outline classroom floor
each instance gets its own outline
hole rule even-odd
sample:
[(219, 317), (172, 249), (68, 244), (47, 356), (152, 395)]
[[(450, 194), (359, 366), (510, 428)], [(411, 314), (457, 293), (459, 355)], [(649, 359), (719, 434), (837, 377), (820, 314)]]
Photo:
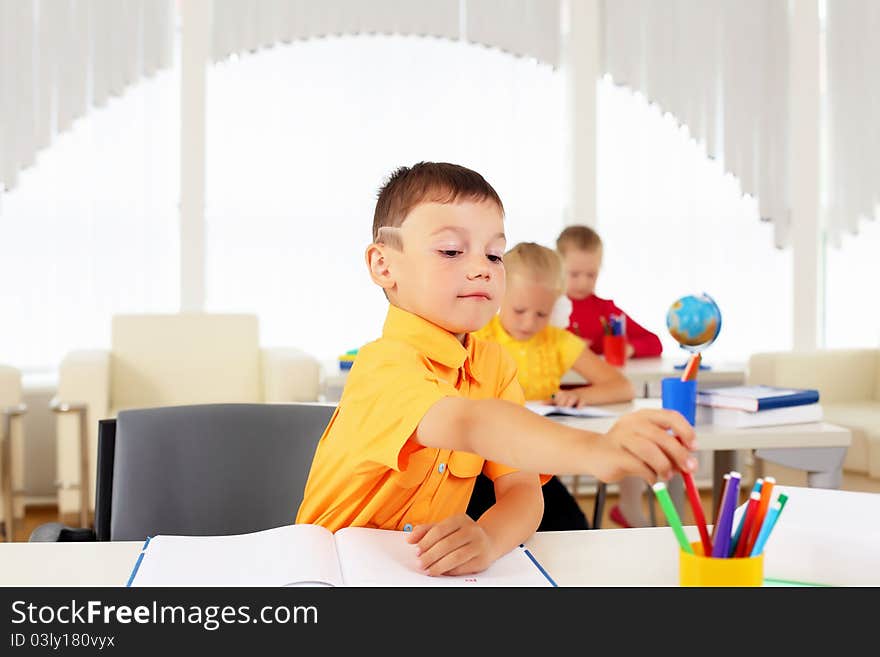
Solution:
[[(25, 520), (16, 524), (15, 541), (26, 541), (33, 529), (42, 523), (58, 521), (57, 507), (53, 505), (27, 507)], [(779, 485), (806, 486), (806, 475), (802, 472), (767, 463), (765, 467), (764, 475), (773, 475)], [(880, 479), (873, 479), (866, 476), (850, 472), (844, 472), (842, 490), (880, 493)], [(607, 496), (603, 515), (602, 528), (614, 528), (619, 527), (609, 517), (610, 510), (617, 501), (617, 495), (609, 492)], [(594, 503), (594, 494), (583, 494), (578, 496), (578, 501), (588, 518), (592, 518)], [(704, 513), (709, 520), (713, 511), (711, 490), (707, 488), (700, 490)], [(78, 526), (78, 516), (72, 515), (61, 520), (72, 526)], [(694, 524), (689, 508), (683, 520), (687, 524)], [(647, 496), (643, 500), (645, 516), (648, 517)], [(752, 481), (751, 474), (748, 470), (744, 473), (746, 481)]]

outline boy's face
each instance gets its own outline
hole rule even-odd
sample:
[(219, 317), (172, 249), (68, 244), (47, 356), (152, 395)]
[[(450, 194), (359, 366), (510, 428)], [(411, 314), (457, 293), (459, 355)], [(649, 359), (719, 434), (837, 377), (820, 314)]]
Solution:
[(500, 313), (500, 320), (503, 327), (514, 339), (524, 341), (529, 339), (547, 326), (555, 303), (559, 296), (558, 292), (550, 289), (545, 283), (515, 275), (508, 283)]
[(505, 288), (505, 272), (502, 260), (506, 244), (503, 229), (503, 218), (499, 207), (490, 201), (478, 202), (465, 201), (451, 204), (426, 203), (416, 206), (407, 216), (399, 230), (403, 249), (396, 249), (384, 244), (372, 245), (367, 249), (367, 258), (374, 281), (386, 290), (390, 302), (431, 322), (463, 338), (463, 334), (477, 330), (486, 325), (497, 311)]
[(594, 293), (602, 259), (602, 248), (590, 251), (569, 247), (563, 255), (563, 264), (566, 282), (566, 293), (571, 299), (580, 300), (588, 297)]

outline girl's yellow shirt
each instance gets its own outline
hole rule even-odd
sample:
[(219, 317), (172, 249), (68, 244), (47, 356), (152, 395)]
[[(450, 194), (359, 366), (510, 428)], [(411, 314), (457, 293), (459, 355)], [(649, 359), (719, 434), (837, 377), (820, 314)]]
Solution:
[(473, 334), (479, 339), (500, 343), (513, 358), (517, 365), (517, 378), (528, 401), (544, 401), (549, 399), (551, 395), (559, 390), (561, 378), (572, 366), (586, 348), (586, 344), (582, 339), (563, 329), (548, 325), (527, 341), (515, 340), (502, 326), (499, 315), (495, 315), (488, 325)]

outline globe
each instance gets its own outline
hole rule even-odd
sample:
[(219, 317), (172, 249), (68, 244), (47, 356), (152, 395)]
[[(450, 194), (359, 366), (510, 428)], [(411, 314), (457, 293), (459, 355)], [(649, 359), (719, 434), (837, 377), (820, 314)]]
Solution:
[(715, 341), (721, 329), (722, 319), (720, 310), (713, 298), (705, 293), (697, 295), (687, 295), (676, 300), (668, 310), (666, 321), (669, 332), (682, 348), (692, 352), (700, 352)]

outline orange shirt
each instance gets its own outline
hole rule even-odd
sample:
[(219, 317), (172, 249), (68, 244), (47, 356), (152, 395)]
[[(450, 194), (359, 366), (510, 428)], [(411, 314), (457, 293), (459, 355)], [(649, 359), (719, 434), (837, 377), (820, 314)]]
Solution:
[(479, 340), (489, 340), (501, 344), (515, 360), (517, 367), (517, 377), (527, 400), (548, 400), (551, 395), (559, 391), (562, 376), (569, 370), (585, 350), (586, 344), (583, 340), (564, 329), (549, 325), (527, 340), (521, 341), (514, 338), (502, 326), (499, 315), (495, 315), (489, 323), (474, 334)]
[(476, 476), (482, 471), (491, 479), (517, 470), (466, 452), (423, 447), (411, 437), (428, 409), (443, 397), (456, 396), (475, 399), (498, 398), (520, 404), (524, 401), (513, 361), (499, 345), (467, 337), (465, 346), (452, 334), (426, 320), (391, 305), (388, 312), (381, 338), (361, 348), (348, 376), (341, 400), (317, 447), (296, 522), (318, 524), (334, 531), (347, 525), (406, 530), (422, 523), (435, 522), (466, 511)]

